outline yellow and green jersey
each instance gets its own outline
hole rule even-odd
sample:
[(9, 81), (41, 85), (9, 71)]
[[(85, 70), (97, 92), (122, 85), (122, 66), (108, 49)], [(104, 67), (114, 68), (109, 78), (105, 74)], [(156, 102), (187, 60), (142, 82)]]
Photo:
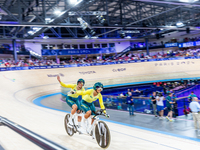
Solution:
[[(72, 88), (70, 89), (74, 91), (78, 92), (76, 91), (81, 91), (81, 92), (85, 91), (84, 87), (83, 86), (81, 90), (77, 90), (77, 85), (75, 84), (65, 84), (62, 82), (60, 82), (61, 86), (67, 88)], [(77, 98), (79, 96), (76, 92), (76, 94), (68, 94), (68, 96), (75, 98)]]
[(103, 102), (103, 99), (101, 93), (97, 93), (99, 94), (96, 96), (93, 95), (94, 89), (89, 89), (91, 90), (83, 91), (77, 91), (76, 95), (77, 94), (80, 95), (84, 95), (82, 99), (87, 102), (89, 103), (93, 103), (92, 102), (97, 100), (98, 98), (99, 100), (99, 102), (101, 109), (105, 109)]

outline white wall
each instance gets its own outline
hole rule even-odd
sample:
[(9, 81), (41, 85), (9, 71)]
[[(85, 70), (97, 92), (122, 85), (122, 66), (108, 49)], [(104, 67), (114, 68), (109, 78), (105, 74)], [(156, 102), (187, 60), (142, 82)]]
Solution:
[(128, 47), (130, 46), (130, 41), (126, 41), (124, 42), (116, 42), (115, 44), (116, 52), (118, 53), (122, 51)]
[(24, 43), (25, 47), (26, 48), (30, 48), (34, 51), (41, 55), (41, 50), (42, 48), (41, 43), (30, 43), (26, 42)]

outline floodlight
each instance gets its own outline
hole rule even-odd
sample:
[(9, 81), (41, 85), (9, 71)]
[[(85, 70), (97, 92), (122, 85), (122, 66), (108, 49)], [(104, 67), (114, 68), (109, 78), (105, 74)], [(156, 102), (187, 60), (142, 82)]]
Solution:
[(96, 32), (92, 29), (90, 29), (90, 33), (91, 35), (95, 35)]
[(92, 27), (84, 20), (80, 17), (78, 17), (77, 20), (79, 21), (82, 28), (82, 30), (87, 30), (91, 35), (95, 35), (96, 31), (95, 33), (94, 29), (92, 29)]
[(121, 30), (120, 35), (121, 38), (123, 38), (127, 35), (125, 35), (124, 31)]
[(99, 16), (96, 16), (97, 21), (101, 24), (104, 24), (105, 20), (103, 16), (101, 15), (97, 15)]

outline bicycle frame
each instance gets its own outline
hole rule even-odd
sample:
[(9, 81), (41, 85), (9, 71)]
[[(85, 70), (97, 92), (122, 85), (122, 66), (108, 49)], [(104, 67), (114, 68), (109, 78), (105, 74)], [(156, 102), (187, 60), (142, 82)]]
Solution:
[[(93, 135), (92, 133), (93, 138), (95, 138), (95, 134), (94, 129), (95, 131), (95, 125), (98, 125), (98, 128), (100, 136), (102, 136), (101, 130), (99, 129), (103, 128), (99, 126), (101, 125), (97, 122), (99, 122), (99, 117), (97, 116), (94, 117), (92, 116), (87, 119), (87, 124), (89, 124), (89, 128), (88, 126), (89, 130), (88, 131), (89, 133), (87, 133), (87, 135), (91, 135), (89, 134), (90, 133), (93, 131)], [(81, 116), (83, 119), (84, 115), (83, 113), (81, 114), (79, 114), (75, 113), (74, 122), (76, 126), (78, 121), (77, 120), (78, 116)], [(94, 119), (93, 123), (91, 124), (92, 119)], [(105, 134), (104, 135), (105, 137)]]
[[(75, 113), (74, 115), (74, 119), (72, 120), (74, 124), (74, 125), (70, 127), (66, 127), (66, 123), (65, 126), (65, 128), (69, 136), (73, 136), (74, 133), (78, 132), (79, 134), (83, 134), (87, 135), (92, 136), (93, 139), (97, 139), (96, 140), (98, 144), (101, 148), (107, 148), (109, 146), (111, 137), (110, 136), (110, 131), (108, 127), (105, 122), (100, 120), (98, 116), (99, 115), (105, 116), (105, 117), (109, 118), (109, 116), (108, 114), (104, 114), (102, 110), (95, 112), (95, 116), (90, 116), (87, 120), (87, 122), (84, 122), (86, 124), (87, 128), (86, 127), (85, 131), (78, 130), (78, 116), (84, 117), (84, 115), (83, 113), (79, 114)], [(71, 134), (68, 130), (68, 128), (69, 128), (73, 129)], [(69, 116), (69, 114), (67, 114), (65, 118), (65, 121)], [(92, 124), (92, 119), (94, 119), (93, 123)], [(83, 120), (82, 122), (83, 124)]]

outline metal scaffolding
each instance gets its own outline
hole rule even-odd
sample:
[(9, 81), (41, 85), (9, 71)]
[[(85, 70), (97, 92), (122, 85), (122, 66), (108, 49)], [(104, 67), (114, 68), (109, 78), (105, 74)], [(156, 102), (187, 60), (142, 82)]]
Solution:
[[(200, 10), (200, 2), (188, 3), (184, 3), (177, 0), (168, 1), (166, 0), (78, 0), (76, 4), (72, 4), (67, 0), (0, 0), (0, 14), (1, 18), (0, 23), (0, 38), (30, 38), (28, 39), (36, 38), (40, 38), (47, 36), (50, 38), (84, 38), (88, 33), (88, 31), (83, 31), (77, 18), (77, 17), (81, 17), (95, 30), (97, 38), (121, 38), (117, 30), (138, 30), (138, 33), (130, 33), (129, 35), (133, 38), (154, 38), (151, 33), (160, 34), (169, 33), (176, 30), (179, 31), (185, 31), (187, 27), (191, 30), (199, 30)], [(107, 12), (102, 15), (105, 20), (103, 24), (99, 23), (94, 12), (100, 13), (101, 12)], [(41, 27), (33, 34), (27, 34), (34, 27)], [(179, 28), (176, 26), (177, 22), (181, 22), (184, 26)], [(57, 10), (61, 12), (58, 14), (53, 13)]]

